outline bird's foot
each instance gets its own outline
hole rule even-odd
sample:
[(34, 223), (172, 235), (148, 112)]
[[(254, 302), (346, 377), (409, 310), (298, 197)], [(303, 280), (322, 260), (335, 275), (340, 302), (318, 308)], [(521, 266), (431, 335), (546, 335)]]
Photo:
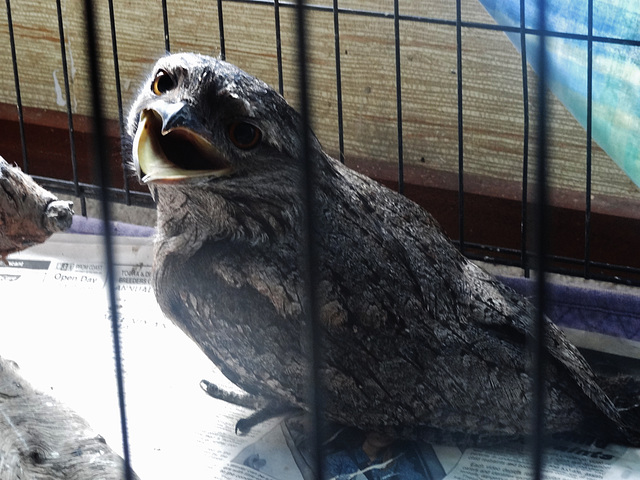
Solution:
[(236, 424), (235, 430), (236, 434), (240, 434), (243, 435), (248, 433), (255, 426), (265, 421), (280, 415), (287, 415), (300, 412), (302, 410), (298, 407), (296, 407), (286, 404), (270, 402), (262, 408), (256, 411), (248, 417), (240, 419)]
[(200, 385), (205, 392), (212, 397), (235, 405), (254, 410), (256, 411), (249, 416), (241, 419), (236, 423), (235, 430), (236, 434), (247, 434), (252, 428), (261, 423), (277, 416), (299, 412), (301, 408), (292, 406), (288, 404), (270, 401), (264, 399), (247, 393), (243, 395), (225, 390), (206, 380), (201, 380)]
[(239, 406), (255, 410), (258, 410), (264, 407), (266, 402), (262, 399), (256, 396), (247, 393), (243, 394), (239, 394), (222, 389), (216, 385), (206, 380), (201, 380), (200, 387), (211, 397)]

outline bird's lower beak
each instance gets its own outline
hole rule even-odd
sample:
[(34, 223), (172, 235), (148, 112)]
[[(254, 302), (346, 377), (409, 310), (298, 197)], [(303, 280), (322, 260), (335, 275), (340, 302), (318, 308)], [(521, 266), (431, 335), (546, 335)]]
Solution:
[(133, 159), (141, 181), (145, 183), (154, 182), (171, 182), (200, 177), (221, 177), (231, 173), (231, 166), (224, 156), (211, 142), (198, 132), (202, 127), (188, 105), (181, 103), (170, 103), (158, 101), (149, 108), (142, 111), (139, 121), (133, 145)]

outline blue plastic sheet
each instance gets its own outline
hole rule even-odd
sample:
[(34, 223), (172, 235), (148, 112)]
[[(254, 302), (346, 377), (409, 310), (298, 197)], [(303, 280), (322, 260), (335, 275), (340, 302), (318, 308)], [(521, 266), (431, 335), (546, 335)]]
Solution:
[[(636, 0), (593, 0), (592, 137), (597, 143), (624, 171), (636, 185), (640, 186), (640, 44), (640, 2)], [(588, 36), (588, 0), (548, 0), (546, 6), (546, 30), (584, 36), (580, 38), (547, 37), (547, 82), (551, 90), (585, 129), (587, 121)], [(520, 0), (479, 0), (499, 25), (521, 27)], [(540, 36), (529, 32), (526, 36), (527, 59), (537, 73), (541, 67), (537, 64)], [(525, 0), (525, 28), (537, 29), (539, 25), (538, 0)], [(519, 52), (521, 47), (520, 33), (508, 32), (507, 35)], [(637, 44), (612, 41), (606, 39), (629, 40)]]

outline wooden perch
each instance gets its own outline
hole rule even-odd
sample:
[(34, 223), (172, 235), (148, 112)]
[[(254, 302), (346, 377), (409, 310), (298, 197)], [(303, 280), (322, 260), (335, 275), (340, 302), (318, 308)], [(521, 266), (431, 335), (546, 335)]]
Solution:
[[(123, 460), (107, 446), (103, 438), (93, 432), (87, 421), (65, 406), (49, 396), (37, 391), (18, 374), (16, 363), (0, 357), (0, 480), (43, 480), (48, 479), (83, 480), (119, 480), (125, 477)], [(64, 230), (70, 226), (73, 214), (71, 202), (59, 200), (16, 167), (11, 166), (0, 156), (0, 258), (5, 259), (7, 255), (44, 241), (53, 233)]]
[(53, 233), (65, 230), (71, 225), (73, 213), (71, 202), (58, 200), (55, 196), (40, 186), (30, 177), (22, 172), (19, 168), (11, 166), (0, 156), (0, 256), (4, 261), (7, 255), (44, 241)]
[[(19, 374), (15, 363), (0, 357), (0, 478), (4, 480), (28, 479), (33, 480), (57, 479), (74, 480), (120, 480), (124, 478), (124, 464), (121, 458), (109, 448), (102, 437), (94, 433), (86, 421), (74, 412), (52, 398), (35, 390)], [(133, 473), (133, 479), (139, 478)]]

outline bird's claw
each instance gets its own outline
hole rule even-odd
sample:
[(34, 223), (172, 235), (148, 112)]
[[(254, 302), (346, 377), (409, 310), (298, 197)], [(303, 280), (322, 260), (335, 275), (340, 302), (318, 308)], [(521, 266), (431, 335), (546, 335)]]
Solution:
[(200, 381), (200, 387), (210, 396), (214, 398), (219, 398), (219, 395), (221, 391), (219, 387), (218, 387), (214, 384), (204, 379)]
[(243, 418), (239, 420), (238, 420), (235, 426), (235, 434), (238, 435), (245, 435), (249, 433), (251, 429), (255, 424), (256, 423), (252, 422), (250, 418)]
[(286, 404), (270, 403), (258, 409), (248, 417), (240, 419), (236, 424), (235, 429), (236, 434), (240, 433), (242, 435), (248, 434), (253, 427), (262, 423), (272, 418), (283, 415), (290, 415), (299, 412), (300, 408)]
[(255, 410), (263, 408), (264, 401), (257, 397), (246, 393), (240, 394), (228, 391), (221, 388), (214, 384), (204, 379), (200, 381), (200, 386), (204, 392), (213, 398), (224, 401), (231, 404)]

